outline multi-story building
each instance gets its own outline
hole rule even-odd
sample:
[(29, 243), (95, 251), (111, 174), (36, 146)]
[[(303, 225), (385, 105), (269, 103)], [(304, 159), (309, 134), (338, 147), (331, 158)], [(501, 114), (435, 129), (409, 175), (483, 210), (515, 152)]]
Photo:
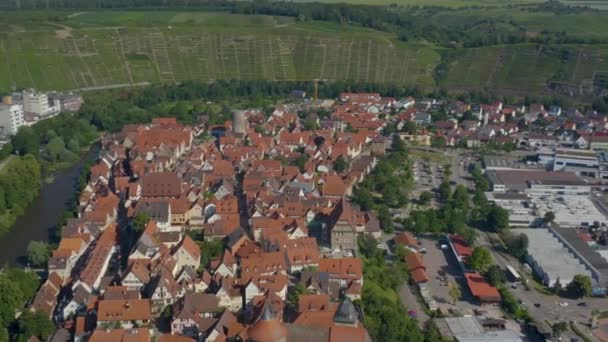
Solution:
[(0, 106), (0, 136), (10, 136), (16, 134), (19, 128), (25, 124), (24, 117), (24, 110), (22, 105), (17, 103), (13, 103), (12, 96), (5, 96)]
[(49, 100), (47, 94), (45, 93), (38, 92), (34, 90), (27, 90), (22, 93), (23, 99), (23, 108), (24, 112), (29, 113), (33, 113), (41, 116), (45, 116), (53, 114), (56, 111), (54, 107), (49, 105)]

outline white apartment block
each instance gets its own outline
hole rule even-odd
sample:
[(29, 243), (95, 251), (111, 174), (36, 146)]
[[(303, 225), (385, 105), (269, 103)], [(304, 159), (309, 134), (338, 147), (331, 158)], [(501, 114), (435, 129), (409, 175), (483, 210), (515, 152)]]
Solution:
[(0, 105), (0, 136), (8, 136), (15, 135), (21, 126), (25, 125), (23, 105), (19, 104), (12, 103), (12, 99), (9, 97), (5, 97), (3, 101)]

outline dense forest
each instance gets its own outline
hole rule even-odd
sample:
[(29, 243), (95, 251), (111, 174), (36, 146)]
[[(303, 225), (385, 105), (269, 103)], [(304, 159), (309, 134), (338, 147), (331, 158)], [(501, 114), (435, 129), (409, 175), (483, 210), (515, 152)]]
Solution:
[[(529, 43), (589, 44), (607, 43), (608, 40), (602, 38), (573, 36), (562, 30), (552, 30), (548, 28), (534, 35), (529, 35), (526, 28), (509, 18), (480, 18), (439, 25), (431, 20), (432, 16), (451, 9), (434, 6), (401, 6), (361, 5), (338, 3), (296, 2), (263, 0), (253, 1), (196, 0), (14, 0), (0, 3), (0, 9), (22, 10), (29, 9), (61, 10), (70, 9), (179, 9), (187, 8), (201, 10), (224, 11), (241, 14), (260, 14), (293, 17), (300, 21), (314, 20), (353, 24), (396, 34), (403, 41), (417, 40), (430, 42), (449, 47), (477, 47), (489, 45)], [(510, 4), (509, 7), (532, 12), (545, 12), (551, 14), (569, 14), (585, 11), (598, 11), (590, 8), (564, 5), (558, 1), (549, 1), (541, 4), (515, 6)], [(67, 18), (53, 17), (58, 22)], [(471, 6), (472, 9), (482, 9), (482, 6)]]

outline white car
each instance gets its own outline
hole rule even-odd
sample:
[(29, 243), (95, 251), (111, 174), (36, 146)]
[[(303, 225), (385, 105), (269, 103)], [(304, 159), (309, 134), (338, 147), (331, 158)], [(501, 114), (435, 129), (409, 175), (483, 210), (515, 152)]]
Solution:
[(563, 307), (567, 307), (569, 305), (568, 302), (560, 302), (559, 305)]

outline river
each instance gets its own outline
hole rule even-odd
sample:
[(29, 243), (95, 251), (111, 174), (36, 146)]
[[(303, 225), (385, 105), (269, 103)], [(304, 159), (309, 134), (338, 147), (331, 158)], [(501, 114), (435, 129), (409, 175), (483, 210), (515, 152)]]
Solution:
[(10, 231), (0, 238), (0, 265), (24, 265), (23, 258), (30, 241), (35, 240), (48, 242), (51, 235), (65, 210), (69, 209), (69, 205), (74, 196), (81, 171), (87, 161), (96, 159), (99, 152), (98, 144), (94, 144), (92, 148), (85, 154), (81, 158), (77, 164), (53, 174), (53, 179), (52, 183), (43, 182), (40, 194), (26, 209), (23, 215), (19, 216)]

